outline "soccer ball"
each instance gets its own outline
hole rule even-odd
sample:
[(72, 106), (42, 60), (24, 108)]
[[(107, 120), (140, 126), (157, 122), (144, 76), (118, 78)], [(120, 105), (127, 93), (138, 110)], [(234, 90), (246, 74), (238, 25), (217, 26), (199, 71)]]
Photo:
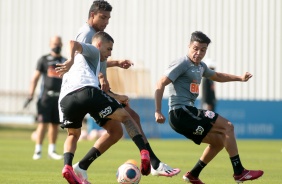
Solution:
[(118, 183), (123, 184), (138, 184), (140, 182), (141, 178), (141, 174), (139, 169), (136, 165), (129, 163), (124, 163), (119, 167), (117, 171), (116, 176)]
[(136, 166), (137, 166), (137, 162), (133, 159), (130, 159), (125, 162), (126, 163), (130, 163)]

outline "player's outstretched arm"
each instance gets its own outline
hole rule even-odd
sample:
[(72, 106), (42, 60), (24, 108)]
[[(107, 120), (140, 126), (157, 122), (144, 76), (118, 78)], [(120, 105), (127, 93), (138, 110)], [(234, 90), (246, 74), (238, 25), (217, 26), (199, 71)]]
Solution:
[(133, 65), (135, 64), (129, 60), (109, 60), (108, 58), (107, 63), (107, 67), (114, 67), (116, 66), (124, 69), (128, 69), (129, 68)]
[(215, 74), (209, 78), (211, 79), (211, 80), (219, 82), (227, 82), (236, 81), (245, 82), (249, 80), (253, 75), (248, 72), (247, 72), (241, 76), (234, 75), (225, 73), (215, 72)]
[(72, 40), (71, 40), (69, 44), (69, 51), (70, 55), (69, 57), (65, 62), (61, 64), (57, 64), (55, 70), (59, 75), (61, 77), (67, 72), (68, 72), (72, 65), (73, 65), (74, 61), (74, 57), (76, 52), (79, 53), (83, 52), (82, 51), (82, 47), (80, 43), (76, 41)]

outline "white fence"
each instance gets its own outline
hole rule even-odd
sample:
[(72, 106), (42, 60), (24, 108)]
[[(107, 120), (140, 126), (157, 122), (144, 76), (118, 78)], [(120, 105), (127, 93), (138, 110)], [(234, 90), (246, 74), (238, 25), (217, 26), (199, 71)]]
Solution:
[[(282, 100), (282, 94), (281, 74), (282, 68), (282, 51), (281, 47), (282, 41), (281, 33), (282, 29), (282, 4), (281, 0), (141, 0), (109, 0), (113, 7), (112, 17), (106, 31), (112, 35), (115, 40), (113, 58), (128, 58), (135, 62), (135, 68), (144, 68), (150, 72), (150, 79), (142, 82), (141, 86), (147, 86), (152, 89), (151, 97), (153, 97), (155, 83), (171, 61), (187, 53), (187, 47), (191, 32), (200, 30), (207, 34), (212, 40), (206, 58), (213, 58), (217, 63), (217, 70), (224, 72), (240, 75), (247, 70), (255, 75), (248, 83), (216, 84), (218, 99)], [(49, 52), (49, 38), (57, 34), (63, 36), (64, 46), (63, 55), (67, 55), (66, 50), (68, 40), (72, 39), (81, 25), (86, 22), (92, 0), (0, 0), (0, 103), (1, 101), (0, 112), (9, 113), (21, 112), (23, 102), (27, 94), (31, 76), (35, 69), (37, 59), (42, 55)]]

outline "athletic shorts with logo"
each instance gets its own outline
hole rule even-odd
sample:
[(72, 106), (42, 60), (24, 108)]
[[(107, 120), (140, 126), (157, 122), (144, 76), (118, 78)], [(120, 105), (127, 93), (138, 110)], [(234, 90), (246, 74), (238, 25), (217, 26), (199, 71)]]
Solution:
[(194, 141), (194, 143), (198, 144), (199, 145), (210, 130), (212, 128), (212, 124), (217, 120), (218, 114), (212, 111), (207, 110), (197, 109), (196, 107), (190, 106), (182, 106), (184, 107), (178, 109), (172, 110), (169, 113), (169, 123), (172, 128), (173, 129), (177, 132)]
[(114, 113), (118, 108), (122, 108), (121, 104), (101, 90), (95, 87), (85, 87), (70, 93), (63, 98), (60, 102), (61, 111), (63, 112), (63, 121), (61, 125), (62, 128), (81, 128), (83, 119), (88, 112), (95, 120), (98, 125), (102, 127), (109, 120), (108, 116)]

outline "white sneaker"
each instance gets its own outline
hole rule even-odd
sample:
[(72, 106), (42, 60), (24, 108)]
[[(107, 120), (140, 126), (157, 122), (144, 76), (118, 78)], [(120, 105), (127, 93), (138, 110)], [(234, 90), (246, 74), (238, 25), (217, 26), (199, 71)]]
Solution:
[(34, 153), (33, 158), (33, 160), (37, 160), (41, 158), (41, 152), (36, 152), (38, 153)]
[(179, 173), (180, 173), (181, 170), (178, 168), (172, 168), (166, 164), (161, 162), (159, 165), (158, 169), (155, 170), (151, 165), (151, 174), (154, 176), (162, 176), (171, 177), (177, 175)]
[(55, 152), (49, 152), (48, 154), (49, 158), (56, 160), (60, 160), (64, 157), (63, 156), (58, 154)]
[(80, 179), (82, 182), (82, 184), (91, 184), (91, 183), (87, 181), (88, 177), (87, 175), (87, 171), (80, 168), (79, 166), (79, 162), (73, 165), (73, 169), (75, 173)]

